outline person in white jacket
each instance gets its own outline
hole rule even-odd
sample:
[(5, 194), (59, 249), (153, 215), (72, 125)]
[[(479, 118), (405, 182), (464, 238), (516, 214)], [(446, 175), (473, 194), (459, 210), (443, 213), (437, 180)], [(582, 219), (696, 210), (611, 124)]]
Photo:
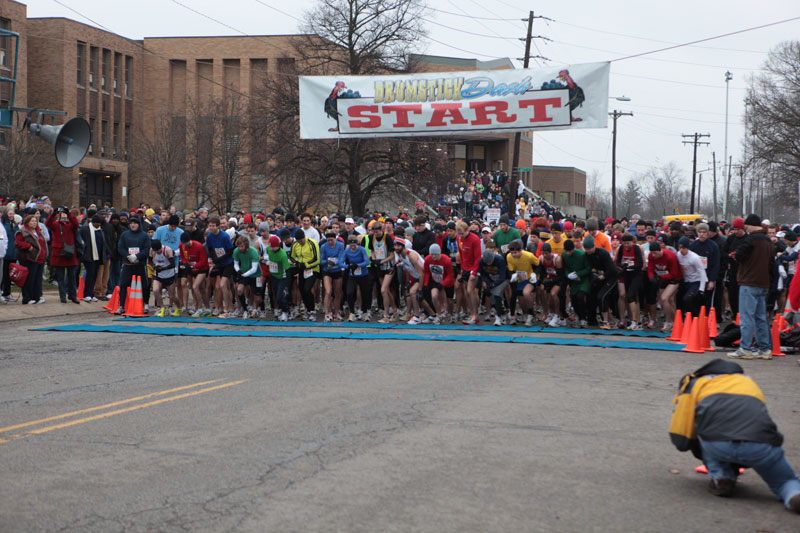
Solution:
[(704, 290), (708, 281), (705, 267), (701, 257), (697, 254), (689, 249), (691, 243), (688, 237), (681, 237), (678, 242), (678, 250), (677, 259), (683, 275), (683, 279), (678, 289), (677, 298), (683, 312), (691, 312), (693, 317), (697, 316), (699, 312), (701, 304), (704, 300)]

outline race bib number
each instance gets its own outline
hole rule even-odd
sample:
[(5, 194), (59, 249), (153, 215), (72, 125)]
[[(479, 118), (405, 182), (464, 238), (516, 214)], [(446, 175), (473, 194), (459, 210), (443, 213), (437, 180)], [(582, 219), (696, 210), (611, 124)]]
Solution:
[(273, 274), (277, 274), (278, 272), (278, 264), (274, 262), (270, 261), (268, 261), (268, 268), (270, 273)]
[(338, 258), (329, 258), (328, 257), (327, 262), (332, 265), (336, 265), (338, 262)]
[(140, 249), (137, 247), (131, 247), (129, 248), (128, 249), (128, 255), (136, 255), (139, 253)]
[(517, 276), (517, 280), (520, 282), (524, 281), (528, 281), (529, 277), (529, 273), (525, 271), (518, 271), (516, 272)]
[(307, 279), (313, 277), (314, 273), (315, 272), (311, 269), (306, 269), (305, 271), (304, 269), (303, 275), (304, 279)]
[(431, 276), (436, 283), (443, 283), (443, 274), (444, 270), (441, 265), (430, 265)]
[(704, 269), (707, 269), (708, 265), (708, 258), (706, 257), (700, 256), (700, 259)]
[(622, 262), (625, 267), (630, 268), (634, 266), (635, 262), (635, 260), (630, 258), (624, 258)]
[(556, 274), (556, 269), (551, 267), (548, 267), (546, 270), (548, 276), (555, 276)]
[(215, 248), (214, 251), (216, 256), (219, 257), (223, 257), (225, 254), (225, 249), (220, 247), (221, 248)]
[(656, 274), (661, 277), (664, 277), (668, 275), (668, 271), (665, 266), (661, 265), (656, 265), (655, 270), (656, 270)]
[(353, 271), (354, 276), (361, 276), (362, 274), (362, 270), (360, 266)]
[(375, 250), (375, 256), (378, 261), (382, 260), (386, 258), (386, 251), (381, 249), (377, 250)]
[(508, 252), (508, 245), (503, 245), (501, 248), (502, 253), (505, 254)]
[(258, 289), (259, 288), (263, 287), (263, 278), (259, 277), (258, 277), (256, 281), (256, 285)]

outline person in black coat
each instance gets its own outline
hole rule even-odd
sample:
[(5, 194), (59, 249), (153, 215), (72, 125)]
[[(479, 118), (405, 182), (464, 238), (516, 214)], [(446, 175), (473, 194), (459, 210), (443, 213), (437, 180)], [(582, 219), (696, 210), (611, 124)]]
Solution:
[(426, 258), (429, 253), (429, 249), (432, 244), (436, 244), (436, 238), (435, 233), (426, 227), (426, 218), (423, 216), (417, 216), (414, 220), (415, 232), (412, 238), (412, 249)]
[(91, 223), (80, 227), (79, 231), (84, 243), (83, 252), (81, 259), (84, 265), (85, 270), (84, 301), (99, 301), (94, 295), (94, 288), (100, 266), (104, 264), (106, 256), (109, 255), (110, 250), (102, 227), (104, 222), (102, 216), (96, 214), (91, 218)]

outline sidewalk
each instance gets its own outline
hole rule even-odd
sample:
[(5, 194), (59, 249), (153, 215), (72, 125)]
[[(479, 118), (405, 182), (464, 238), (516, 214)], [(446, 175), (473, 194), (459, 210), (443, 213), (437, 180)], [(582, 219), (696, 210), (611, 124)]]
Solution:
[(0, 324), (14, 320), (22, 320), (32, 318), (42, 318), (71, 315), (79, 315), (92, 313), (107, 312), (103, 307), (107, 302), (101, 301), (90, 303), (82, 302), (78, 305), (71, 302), (64, 304), (60, 302), (57, 289), (45, 285), (43, 293), (46, 302), (42, 304), (24, 305), (20, 303), (22, 299), (19, 288), (15, 287), (12, 291), (12, 296), (17, 297), (19, 301), (12, 303), (0, 304)]

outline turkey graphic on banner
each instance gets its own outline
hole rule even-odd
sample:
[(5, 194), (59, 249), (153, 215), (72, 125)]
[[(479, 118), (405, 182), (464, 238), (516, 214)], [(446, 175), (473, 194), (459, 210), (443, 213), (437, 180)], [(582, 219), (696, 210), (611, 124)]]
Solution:
[(485, 131), (523, 131), (548, 129), (603, 128), (607, 126), (608, 104), (609, 62), (603, 62), (551, 68), (452, 72), (435, 72), (385, 76), (301, 76), (299, 81), (300, 99), (300, 134), (302, 139), (328, 139), (354, 137), (391, 137), (425, 135), (460, 135)]

